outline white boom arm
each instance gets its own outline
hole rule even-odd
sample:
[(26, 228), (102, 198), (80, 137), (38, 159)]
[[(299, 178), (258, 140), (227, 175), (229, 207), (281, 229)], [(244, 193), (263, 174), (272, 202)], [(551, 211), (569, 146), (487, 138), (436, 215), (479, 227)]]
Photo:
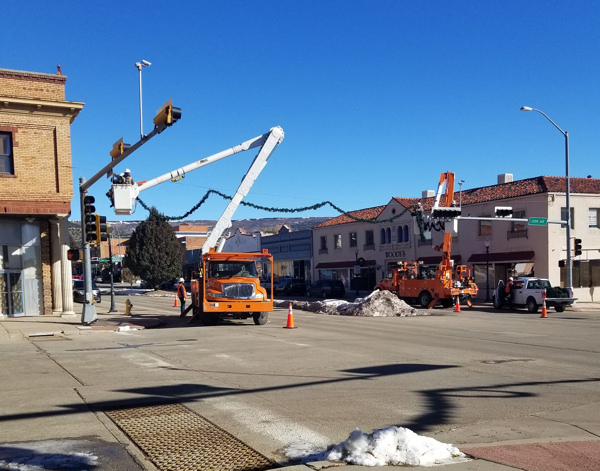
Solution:
[(278, 126), (272, 128), (269, 132), (246, 141), (236, 146), (192, 163), (146, 182), (123, 184), (114, 183), (111, 187), (112, 199), (116, 215), (132, 214), (136, 199), (140, 192), (148, 189), (169, 180), (176, 181), (182, 178), (187, 173), (232, 155), (261, 146), (259, 151), (237, 190), (203, 246), (202, 252), (205, 253), (217, 243), (223, 232), (231, 226), (231, 218), (242, 200), (247, 194), (258, 176), (266, 164), (268, 159), (275, 149), (282, 141), (284, 137), (283, 129)]

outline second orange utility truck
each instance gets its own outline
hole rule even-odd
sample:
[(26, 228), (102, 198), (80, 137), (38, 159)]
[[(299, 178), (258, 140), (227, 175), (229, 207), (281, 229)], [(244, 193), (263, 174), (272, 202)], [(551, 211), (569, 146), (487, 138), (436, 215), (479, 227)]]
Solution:
[[(451, 307), (457, 300), (471, 307), (471, 299), (477, 295), (478, 289), (467, 266), (463, 265), (454, 266), (451, 258), (452, 232), (446, 229), (441, 249), (442, 255), (440, 264), (436, 267), (435, 272), (425, 270), (422, 264), (416, 261), (408, 262), (399, 262), (399, 266), (393, 269), (388, 278), (381, 281), (374, 289), (379, 290), (387, 290), (395, 292), (398, 297), (410, 303), (417, 303), (424, 308), (431, 308), (439, 302), (443, 307)], [(435, 199), (431, 212), (431, 217), (448, 222), (460, 215), (460, 208), (455, 205), (454, 198), (454, 172), (441, 173)], [(441, 193), (445, 184), (445, 193)]]

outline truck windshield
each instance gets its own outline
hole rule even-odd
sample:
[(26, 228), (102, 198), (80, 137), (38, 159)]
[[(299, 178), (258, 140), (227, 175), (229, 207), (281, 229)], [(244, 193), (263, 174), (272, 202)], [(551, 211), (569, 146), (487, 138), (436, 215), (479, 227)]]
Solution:
[(209, 262), (208, 269), (208, 276), (212, 278), (220, 278), (237, 276), (250, 277), (254, 277), (258, 278), (257, 270), (254, 261), (216, 261), (212, 262)]

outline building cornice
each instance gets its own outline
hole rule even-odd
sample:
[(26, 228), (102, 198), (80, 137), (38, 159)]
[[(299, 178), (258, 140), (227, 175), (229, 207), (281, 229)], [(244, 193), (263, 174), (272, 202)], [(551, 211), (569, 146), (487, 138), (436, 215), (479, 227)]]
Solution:
[(54, 101), (0, 96), (0, 113), (31, 114), (45, 116), (64, 116), (69, 118), (71, 124), (84, 106), (84, 102), (60, 101)]

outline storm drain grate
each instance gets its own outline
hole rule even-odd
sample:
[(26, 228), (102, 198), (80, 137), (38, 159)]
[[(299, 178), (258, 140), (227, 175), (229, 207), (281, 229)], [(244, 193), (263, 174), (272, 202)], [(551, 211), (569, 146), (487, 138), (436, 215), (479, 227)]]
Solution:
[(251, 448), (211, 422), (179, 404), (166, 404), (168, 405), (147, 406), (106, 411), (107, 416), (116, 423), (161, 471), (194, 471), (199, 470), (230, 471), (256, 471), (272, 469), (278, 467), (275, 463)]

